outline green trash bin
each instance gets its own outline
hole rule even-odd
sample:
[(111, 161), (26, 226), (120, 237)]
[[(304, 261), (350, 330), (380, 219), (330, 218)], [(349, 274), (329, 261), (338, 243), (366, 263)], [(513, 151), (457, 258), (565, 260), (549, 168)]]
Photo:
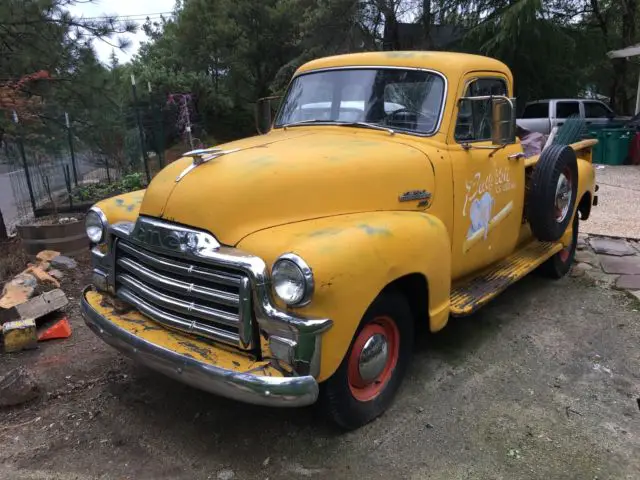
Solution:
[(632, 131), (624, 128), (605, 128), (595, 132), (598, 142), (593, 151), (593, 163), (609, 165), (623, 165), (627, 159), (630, 145), (632, 138)]

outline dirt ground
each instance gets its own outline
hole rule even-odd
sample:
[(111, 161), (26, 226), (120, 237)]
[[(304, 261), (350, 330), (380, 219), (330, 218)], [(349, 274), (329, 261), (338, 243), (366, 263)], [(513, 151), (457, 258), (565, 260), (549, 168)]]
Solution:
[(639, 479), (640, 469), (640, 304), (619, 292), (591, 285), (583, 279), (568, 278), (555, 282), (532, 275), (513, 287), (481, 312), (464, 320), (453, 320), (442, 333), (420, 339), (415, 350), (414, 363), (392, 408), (383, 417), (356, 432), (341, 433), (321, 418), (315, 408), (291, 410), (248, 406), (197, 391), (136, 365), (102, 343), (82, 324), (77, 305), (79, 290), (88, 272), (82, 268), (65, 284), (72, 303), (68, 312), (75, 331), (71, 339), (44, 344), (38, 351), (0, 356), (0, 375), (18, 364), (30, 365), (47, 392), (41, 401), (0, 411), (0, 479), (293, 479), (297, 478), (472, 479)]

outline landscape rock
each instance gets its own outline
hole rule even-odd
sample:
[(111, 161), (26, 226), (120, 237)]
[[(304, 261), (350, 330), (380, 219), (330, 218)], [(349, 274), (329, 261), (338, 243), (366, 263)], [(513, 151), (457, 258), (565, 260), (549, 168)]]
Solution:
[(572, 268), (570, 275), (572, 277), (580, 277), (584, 275), (585, 271), (593, 269), (594, 268), (590, 265), (586, 263), (579, 263), (575, 265)]
[(71, 258), (63, 255), (59, 255), (50, 260), (51, 266), (59, 269), (68, 270), (77, 268), (77, 262)]
[(629, 291), (630, 295), (631, 294), (640, 301), (640, 290), (636, 290), (638, 291)]
[(637, 253), (624, 239), (615, 239), (599, 237), (590, 237), (590, 244), (592, 248), (596, 253), (617, 256), (624, 256), (633, 255)]
[(64, 273), (61, 271), (57, 269), (52, 269), (48, 271), (49, 275), (50, 275), (59, 281), (61, 281), (64, 277)]
[(23, 367), (19, 367), (10, 371), (4, 376), (0, 378), (0, 407), (8, 407), (18, 405), (33, 400), (40, 396), (41, 390), (36, 380), (29, 370)]
[(32, 266), (27, 269), (24, 273), (28, 273), (34, 276), (37, 280), (39, 282), (43, 284), (47, 284), (52, 285), (59, 289), (60, 283), (52, 276), (42, 268), (38, 266)]
[(217, 476), (218, 480), (232, 480), (235, 476), (235, 474), (233, 470), (227, 469), (225, 469), (218, 472)]
[(0, 308), (4, 309), (8, 309), (25, 302), (32, 296), (37, 285), (37, 281), (34, 276), (26, 273), (23, 273), (18, 275), (13, 279), (5, 284), (0, 301)]
[(640, 290), (640, 275), (622, 275), (617, 279), (616, 283), (616, 287), (620, 289), (631, 290)]
[(589, 250), (583, 250), (575, 252), (575, 261), (587, 263), (593, 266), (599, 266), (600, 263), (596, 254)]
[(588, 235), (584, 234), (578, 234), (578, 238), (576, 247), (578, 251), (586, 249), (588, 247), (587, 242)]
[(640, 275), (640, 257), (625, 258), (605, 255), (600, 255), (599, 258), (602, 268), (605, 272), (610, 274), (633, 275)]
[(617, 275), (611, 275), (604, 272), (598, 268), (593, 268), (588, 270), (584, 270), (585, 276), (600, 285), (608, 287), (612, 285), (615, 281), (617, 279)]
[(60, 252), (49, 250), (43, 250), (36, 255), (36, 258), (41, 261), (49, 262), (54, 258), (61, 255)]
[(2, 329), (4, 349), (7, 353), (20, 351), (22, 350), (36, 348), (38, 342), (35, 320), (33, 319), (28, 319), (24, 320), (12, 321), (3, 324)]

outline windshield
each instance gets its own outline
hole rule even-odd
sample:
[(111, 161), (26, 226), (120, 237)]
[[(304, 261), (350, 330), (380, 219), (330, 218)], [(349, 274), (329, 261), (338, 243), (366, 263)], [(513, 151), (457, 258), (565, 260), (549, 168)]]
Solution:
[(377, 68), (360, 68), (322, 71), (300, 75), (293, 80), (283, 101), (275, 123), (276, 128), (300, 122), (343, 123), (364, 122), (393, 129), (422, 134), (432, 134), (436, 130), (442, 109), (444, 93), (444, 78), (438, 74), (427, 71)]

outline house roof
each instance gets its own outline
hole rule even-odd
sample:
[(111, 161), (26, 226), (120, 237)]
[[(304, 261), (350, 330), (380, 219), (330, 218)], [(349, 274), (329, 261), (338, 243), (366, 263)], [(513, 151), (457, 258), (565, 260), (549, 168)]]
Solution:
[(610, 58), (627, 58), (636, 56), (640, 55), (640, 44), (636, 44), (620, 50), (616, 50), (608, 52), (607, 55)]

